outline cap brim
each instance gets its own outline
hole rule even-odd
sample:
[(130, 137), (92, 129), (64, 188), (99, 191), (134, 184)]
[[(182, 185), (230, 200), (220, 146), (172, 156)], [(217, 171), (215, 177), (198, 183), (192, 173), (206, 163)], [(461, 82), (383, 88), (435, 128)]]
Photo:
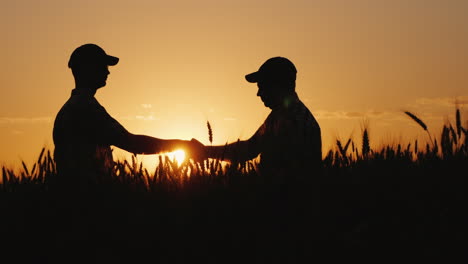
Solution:
[(112, 66), (116, 65), (119, 62), (119, 58), (113, 56), (107, 55), (106, 60), (107, 65)]
[(259, 72), (253, 72), (255, 73), (251, 73), (245, 76), (245, 78), (248, 82), (253, 83), (254, 83), (258, 82), (259, 76)]

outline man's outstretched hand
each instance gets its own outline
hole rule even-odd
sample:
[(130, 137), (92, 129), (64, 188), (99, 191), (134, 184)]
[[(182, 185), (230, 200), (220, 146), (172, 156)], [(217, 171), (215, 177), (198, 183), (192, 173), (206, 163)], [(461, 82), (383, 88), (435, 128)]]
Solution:
[(188, 154), (188, 158), (192, 158), (195, 162), (201, 162), (206, 159), (208, 158), (206, 154), (206, 149), (204, 145), (196, 139), (192, 138), (188, 145), (189, 149), (187, 149)]

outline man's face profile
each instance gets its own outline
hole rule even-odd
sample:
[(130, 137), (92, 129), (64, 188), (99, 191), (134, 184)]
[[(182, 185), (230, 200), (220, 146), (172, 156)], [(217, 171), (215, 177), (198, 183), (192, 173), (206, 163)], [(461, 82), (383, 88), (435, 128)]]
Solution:
[(272, 108), (281, 103), (281, 100), (284, 95), (284, 89), (279, 83), (274, 81), (265, 80), (263, 81), (259, 81), (257, 84), (258, 89), (257, 96), (259, 96), (263, 103), (266, 107)]
[(96, 65), (93, 77), (95, 79), (96, 87), (96, 88), (100, 88), (105, 86), (106, 85), (107, 77), (110, 73), (107, 65), (102, 64), (100, 65)]
[(258, 92), (257, 94), (261, 99), (265, 106), (271, 108), (276, 105), (280, 98), (280, 93), (277, 91), (279, 90), (273, 82), (267, 81), (259, 81), (257, 84), (258, 88)]
[(108, 65), (99, 63), (96, 63), (92, 64), (83, 65), (78, 69), (79, 73), (79, 78), (86, 83), (93, 88), (98, 89), (105, 86), (106, 85), (107, 77), (110, 73), (108, 69)]

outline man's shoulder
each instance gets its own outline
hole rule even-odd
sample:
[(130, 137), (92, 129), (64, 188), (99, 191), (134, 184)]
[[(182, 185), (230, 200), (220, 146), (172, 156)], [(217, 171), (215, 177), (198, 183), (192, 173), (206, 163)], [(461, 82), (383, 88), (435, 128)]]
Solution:
[(308, 116), (312, 116), (312, 114), (310, 110), (308, 108), (301, 100), (297, 99), (292, 103), (291, 103), (287, 109), (283, 114), (287, 116), (304, 117)]
[(100, 105), (98, 101), (93, 97), (77, 95), (72, 95), (65, 103), (59, 111), (57, 115), (56, 120), (73, 120), (86, 119), (89, 123), (96, 119), (96, 122), (100, 122), (108, 118), (108, 114), (104, 107)]
[(319, 127), (318, 123), (311, 111), (309, 109), (301, 100), (297, 99), (297, 100), (292, 106), (289, 110), (286, 118), (299, 124), (306, 124), (309, 126), (315, 127)]

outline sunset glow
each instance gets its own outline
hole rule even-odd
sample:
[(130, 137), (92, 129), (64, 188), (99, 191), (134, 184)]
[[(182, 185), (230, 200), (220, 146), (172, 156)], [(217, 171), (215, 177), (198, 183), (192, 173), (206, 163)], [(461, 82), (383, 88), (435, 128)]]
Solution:
[(163, 263), (170, 262), (207, 263), (312, 263), (325, 258), (329, 263), (373, 262), (457, 263), (466, 258), (465, 238), (466, 180), (468, 173), (468, 0), (101, 0), (4, 0), (0, 9), (0, 209), (1, 263), (90, 263)]
[(178, 165), (182, 164), (185, 160), (186, 155), (184, 150), (175, 150), (177, 151), (167, 153), (166, 155), (168, 156), (171, 161), (176, 161)]
[[(270, 112), (257, 96), (257, 85), (246, 82), (244, 75), (257, 70), (267, 58), (283, 55), (293, 61), (298, 70), (296, 90), (300, 98), (313, 114), (321, 126), (323, 153), (334, 147), (337, 139), (346, 141), (351, 135), (359, 145), (363, 121), (369, 124), (371, 145), (378, 146), (385, 143), (426, 141), (428, 135), (403, 113), (410, 110), (426, 122), (431, 133), (438, 134), (445, 120), (454, 116), (455, 103), (458, 99), (462, 119), (468, 116), (468, 78), (466, 72), (468, 68), (468, 1), (405, 0), (383, 1), (358, 0), (354, 1), (327, 0), (309, 1), (300, 0), (282, 1), (261, 0), (215, 1), (208, 0), (194, 1), (79, 1), (4, 1), (0, 13), (0, 32), (4, 40), (0, 45), (3, 55), (0, 67), (0, 162), (7, 165), (17, 165), (23, 159), (28, 165), (35, 161), (43, 146), (53, 151), (52, 130), (55, 116), (70, 94), (75, 84), (67, 63), (72, 50), (85, 43), (97, 43), (109, 54), (120, 58), (119, 64), (110, 67), (106, 86), (96, 92), (96, 98), (109, 114), (130, 132), (166, 139), (198, 140), (204, 144), (218, 145), (250, 138), (261, 125)], [(208, 120), (213, 128), (213, 143), (208, 140), (206, 126)], [(179, 151), (176, 159), (183, 161), (182, 155)]]

